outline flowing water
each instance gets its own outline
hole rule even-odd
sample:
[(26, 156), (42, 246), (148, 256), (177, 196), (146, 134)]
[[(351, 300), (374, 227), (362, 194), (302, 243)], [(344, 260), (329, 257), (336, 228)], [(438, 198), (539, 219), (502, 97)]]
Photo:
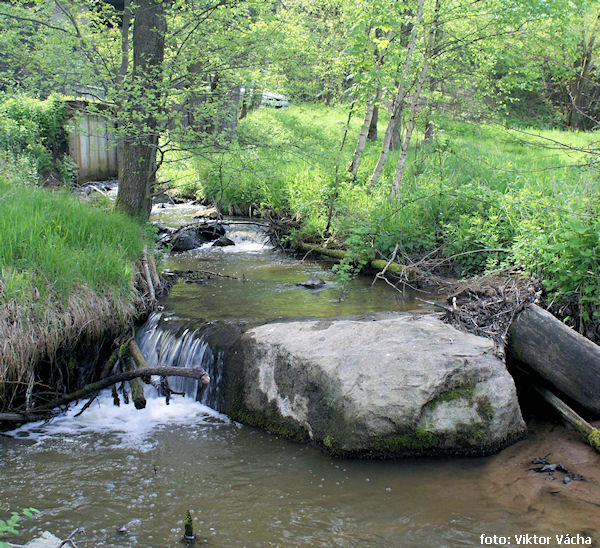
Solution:
[[(111, 394), (106, 390), (88, 410), (76, 417), (84, 402), (48, 423), (28, 424), (0, 441), (0, 503), (13, 510), (33, 505), (42, 513), (22, 522), (20, 539), (28, 539), (47, 529), (64, 538), (78, 526), (86, 531), (77, 537), (78, 547), (179, 547), (185, 511), (192, 510), (199, 544), (216, 547), (257, 546), (320, 546), (427, 547), (482, 546), (482, 535), (513, 535), (531, 533), (546, 535), (573, 533), (599, 535), (596, 520), (600, 502), (584, 490), (598, 492), (595, 478), (581, 486), (558, 486), (527, 470), (529, 459), (548, 446), (543, 437), (537, 446), (525, 441), (495, 457), (472, 459), (373, 461), (333, 460), (313, 448), (281, 439), (268, 433), (233, 422), (217, 411), (221, 344), (241, 323), (296, 316), (331, 316), (405, 310), (429, 312), (412, 294), (402, 296), (381, 282), (372, 287), (370, 279), (358, 279), (344, 289), (332, 278), (327, 264), (291, 258), (269, 248), (260, 227), (232, 224), (228, 234), (239, 244), (232, 248), (202, 249), (166, 259), (170, 270), (204, 270), (212, 273), (206, 283), (178, 283), (164, 303), (164, 311), (152, 315), (136, 337), (150, 364), (204, 365), (213, 380), (206, 389), (190, 379), (170, 379), (171, 389), (186, 392), (186, 397), (174, 396), (169, 405), (147, 385), (148, 406), (139, 412), (130, 405), (113, 406)], [(582, 473), (597, 463), (586, 454), (574, 451), (562, 457), (578, 464)], [(327, 283), (321, 290), (307, 290), (295, 285), (313, 274), (319, 274)], [(557, 440), (572, 443), (561, 430)]]

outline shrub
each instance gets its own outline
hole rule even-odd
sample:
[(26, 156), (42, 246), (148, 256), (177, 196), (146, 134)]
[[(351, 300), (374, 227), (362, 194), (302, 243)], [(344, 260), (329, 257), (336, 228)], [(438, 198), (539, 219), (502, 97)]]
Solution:
[(64, 103), (56, 98), (51, 98), (45, 101), (41, 101), (21, 95), (5, 95), (0, 97), (0, 149), (8, 151), (15, 155), (26, 155), (33, 160), (40, 175), (46, 175), (53, 171), (55, 161), (62, 161), (68, 146), (67, 135), (65, 127), (68, 117)]

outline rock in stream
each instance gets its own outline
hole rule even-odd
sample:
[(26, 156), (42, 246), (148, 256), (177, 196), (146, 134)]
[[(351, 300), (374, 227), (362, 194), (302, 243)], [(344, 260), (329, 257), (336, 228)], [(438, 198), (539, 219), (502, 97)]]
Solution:
[(247, 330), (234, 344), (226, 356), (224, 374), (224, 409), (234, 420), (262, 427), (293, 439), (314, 442), (333, 454), (348, 456), (395, 456), (461, 454), (485, 455), (495, 452), (525, 435), (526, 429), (517, 400), (515, 385), (504, 364), (494, 353), (493, 343), (486, 339), (458, 331), (436, 317), (405, 314), (367, 320), (349, 319), (271, 323)]

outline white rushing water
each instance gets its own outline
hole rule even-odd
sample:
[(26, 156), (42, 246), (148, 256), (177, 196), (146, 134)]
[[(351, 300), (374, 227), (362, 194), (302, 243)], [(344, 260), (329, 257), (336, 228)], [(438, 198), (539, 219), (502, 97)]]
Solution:
[(228, 418), (207, 405), (216, 401), (217, 389), (220, 378), (219, 356), (215, 356), (202, 334), (201, 328), (178, 327), (169, 325), (169, 317), (157, 312), (152, 314), (144, 326), (137, 331), (136, 340), (150, 367), (163, 366), (190, 367), (201, 366), (210, 373), (213, 382), (206, 388), (195, 379), (176, 377), (168, 377), (168, 384), (173, 391), (185, 393), (185, 396), (173, 394), (168, 405), (164, 397), (159, 396), (155, 387), (146, 385), (144, 389), (147, 404), (145, 409), (136, 410), (132, 402), (125, 404), (121, 389), (119, 390), (120, 406), (114, 404), (111, 389), (103, 390), (89, 408), (79, 415), (87, 400), (83, 400), (50, 420), (27, 424), (12, 432), (13, 436), (39, 441), (59, 436), (64, 441), (73, 440), (83, 434), (108, 433), (114, 434), (112, 446), (134, 447), (138, 450), (148, 450), (153, 446), (148, 441), (158, 429), (175, 425), (188, 425), (199, 426), (216, 423), (231, 423)]
[[(546, 453), (536, 449), (479, 459), (380, 461), (333, 460), (310, 446), (290, 442), (257, 429), (239, 425), (216, 411), (221, 370), (220, 346), (225, 325), (254, 318), (262, 320), (301, 315), (323, 317), (423, 306), (400, 297), (385, 284), (372, 286), (370, 279), (353, 279), (343, 301), (338, 300), (326, 266), (271, 252), (266, 229), (258, 224), (225, 223), (227, 234), (236, 246), (204, 248), (167, 257), (168, 268), (217, 272), (207, 283), (178, 284), (164, 301), (165, 311), (153, 313), (135, 337), (150, 365), (203, 366), (211, 375), (211, 384), (202, 388), (192, 379), (169, 378), (171, 389), (186, 391), (187, 397), (174, 395), (168, 406), (153, 386), (145, 386), (147, 408), (137, 411), (132, 403), (114, 406), (110, 390), (105, 390), (80, 417), (85, 400), (49, 421), (28, 424), (0, 439), (0, 497), (3, 508), (16, 510), (34, 505), (41, 514), (21, 521), (19, 537), (6, 539), (22, 545), (46, 529), (65, 539), (77, 526), (86, 531), (75, 539), (81, 548), (101, 546), (107, 548), (180, 546), (184, 515), (191, 509), (199, 543), (214, 546), (346, 546), (424, 548), (479, 546), (482, 533), (509, 535), (524, 531), (597, 534), (597, 506), (567, 495), (574, 489), (595, 487), (593, 482), (559, 487), (564, 491), (558, 496), (547, 494), (548, 482), (529, 470), (531, 457)], [(330, 289), (317, 294), (295, 285), (315, 273), (327, 280)], [(171, 209), (192, 217), (196, 214), (190, 204)]]
[(87, 401), (84, 400), (73, 406), (66, 412), (56, 416), (50, 420), (29, 423), (9, 433), (15, 437), (41, 441), (58, 438), (67, 443), (81, 440), (83, 434), (113, 434), (111, 447), (127, 447), (134, 448), (138, 451), (148, 451), (155, 445), (149, 441), (157, 430), (175, 425), (189, 425), (200, 426), (218, 423), (227, 424), (232, 423), (226, 416), (189, 397), (173, 396), (167, 406), (165, 398), (158, 396), (153, 386), (145, 386), (145, 393), (147, 400), (146, 409), (136, 410), (132, 402), (126, 404), (121, 400), (120, 406), (114, 405), (110, 389), (103, 390), (91, 406), (81, 414), (77, 416)]
[(227, 237), (234, 241), (236, 245), (222, 248), (225, 251), (230, 253), (245, 252), (261, 252), (273, 249), (273, 245), (270, 241), (266, 226), (255, 224), (234, 224), (225, 225)]

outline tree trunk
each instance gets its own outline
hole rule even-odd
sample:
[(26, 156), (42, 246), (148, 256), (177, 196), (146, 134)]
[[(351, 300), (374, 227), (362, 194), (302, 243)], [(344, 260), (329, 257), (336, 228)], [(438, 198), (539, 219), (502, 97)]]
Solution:
[(430, 56), (432, 55), (435, 45), (435, 39), (439, 20), (440, 0), (436, 0), (435, 10), (432, 23), (428, 33), (427, 45), (425, 50), (423, 63), (412, 98), (409, 110), (410, 117), (403, 141), (402, 146), (392, 187), (392, 193), (396, 196), (399, 192), (400, 186), (404, 173), (406, 164), (406, 160), (418, 112), (418, 107), (421, 97), (421, 92), (424, 84), (428, 77)]
[(130, 88), (130, 93), (125, 105), (130, 122), (123, 145), (123, 164), (116, 203), (116, 208), (131, 215), (148, 218), (150, 213), (152, 188), (155, 181), (157, 165), (156, 158), (160, 128), (157, 117), (162, 105), (162, 65), (164, 57), (165, 35), (166, 31), (165, 2), (158, 0), (141, 0), (135, 9), (133, 31), (133, 71)]
[[(377, 87), (376, 91), (372, 99), (368, 103), (364, 120), (354, 153), (353, 158), (349, 166), (348, 170), (354, 177), (357, 174), (362, 158), (366, 144), (366, 139), (377, 140), (377, 134), (378, 104), (381, 97), (382, 91), (381, 87)], [(377, 46), (375, 49), (375, 68), (379, 71), (384, 63), (387, 51), (387, 47), (380, 51)], [(392, 31), (389, 30), (386, 37), (389, 43), (392, 37)]]
[(428, 70), (428, 58), (426, 53), (421, 72), (409, 107), (410, 117), (403, 140), (400, 154), (392, 187), (393, 194), (397, 195), (399, 191), (401, 181), (404, 174), (407, 156), (418, 112), (418, 104), (421, 98), (421, 93), (423, 84), (427, 76)]
[(390, 147), (394, 133), (398, 133), (401, 123), (404, 104), (408, 90), (407, 82), (409, 75), (413, 54), (416, 46), (418, 31), (422, 19), (424, 6), (424, 0), (419, 0), (417, 13), (415, 23), (411, 30), (410, 40), (407, 49), (404, 66), (397, 92), (394, 99), (392, 110), (380, 152), (379, 158), (370, 180), (370, 187), (375, 186), (378, 182), (380, 178), (390, 150)]
[(581, 130), (585, 129), (588, 120), (586, 115), (591, 106), (590, 101), (586, 101), (586, 88), (590, 88), (594, 87), (594, 82), (588, 82), (593, 63), (594, 45), (600, 22), (600, 12), (599, 12), (590, 32), (590, 38), (586, 42), (585, 31), (581, 43), (581, 54), (575, 63), (573, 70), (577, 74), (571, 82), (568, 88), (570, 103), (567, 119), (567, 125), (572, 128)]
[[(377, 129), (378, 119), (379, 107), (378, 103), (373, 106), (373, 111), (371, 119), (367, 136), (367, 140), (376, 141), (378, 136)], [(379, 93), (382, 91), (378, 89)]]
[(237, 85), (230, 88), (225, 92), (225, 96), (220, 110), (218, 132), (227, 142), (231, 142), (236, 133), (238, 120), (238, 113), (241, 95), (241, 85)]
[(542, 378), (549, 382), (561, 392), (596, 415), (600, 417), (600, 347), (568, 327), (542, 308), (532, 305), (519, 314), (510, 326), (507, 348), (509, 355), (517, 359)]
[[(127, 74), (129, 66), (129, 34), (131, 23), (131, 0), (124, 0), (124, 4), (121, 31), (121, 64), (117, 78), (117, 84), (121, 86)], [(121, 180), (123, 176), (122, 167), (123, 166), (124, 144), (123, 139), (120, 137), (117, 142), (117, 159), (118, 179)]]
[(433, 122), (429, 119), (428, 118), (425, 124), (424, 139), (424, 143), (429, 143), (433, 142), (434, 136), (434, 131), (435, 133)]
[(354, 176), (357, 174), (362, 158), (363, 153), (365, 148), (368, 135), (374, 110), (374, 104), (375, 98), (367, 105), (365, 117), (359, 135), (353, 158), (347, 170)]
[(115, 207), (120, 210), (132, 216), (139, 216), (144, 219), (149, 218), (152, 202), (151, 198), (152, 188), (155, 181), (156, 163), (156, 155), (158, 143), (158, 136), (150, 138), (144, 143), (138, 143), (132, 142), (128, 139), (123, 142), (123, 153), (122, 178), (119, 182), (119, 188)]

